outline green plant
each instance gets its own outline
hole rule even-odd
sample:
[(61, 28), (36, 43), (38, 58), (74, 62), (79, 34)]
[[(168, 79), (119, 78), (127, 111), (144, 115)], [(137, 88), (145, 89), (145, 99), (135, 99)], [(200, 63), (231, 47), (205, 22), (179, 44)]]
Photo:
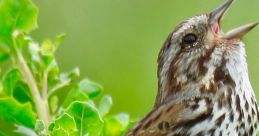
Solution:
[[(131, 124), (129, 120), (129, 115), (124, 113), (112, 116), (107, 114), (112, 104), (112, 98), (108, 95), (103, 95), (97, 105), (92, 101), (103, 93), (103, 88), (98, 84), (86, 79), (84, 79), (78, 83), (74, 80), (79, 77), (79, 68), (64, 73), (60, 71), (55, 58), (55, 52), (61, 43), (64, 36), (63, 34), (56, 37), (54, 41), (48, 39), (39, 44), (30, 37), (29, 33), (37, 27), (37, 22), (38, 8), (29, 0), (0, 0), (0, 58), (1, 66), (0, 99), (0, 126), (6, 123), (12, 128), (8, 131), (0, 127), (0, 131), (0, 135), (43, 135), (64, 136), (68, 135), (75, 136), (83, 135), (94, 136), (102, 135), (113, 136), (123, 135), (127, 129)], [(67, 96), (63, 101), (60, 96)]]

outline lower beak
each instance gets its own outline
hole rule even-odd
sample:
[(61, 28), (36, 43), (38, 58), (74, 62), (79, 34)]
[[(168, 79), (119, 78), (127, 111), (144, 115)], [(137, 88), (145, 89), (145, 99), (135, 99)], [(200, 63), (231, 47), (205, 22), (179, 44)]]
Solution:
[[(221, 31), (220, 28), (220, 23), (224, 15), (229, 8), (233, 2), (235, 0), (226, 0), (226, 2), (218, 8), (214, 10), (214, 11), (210, 13), (208, 22), (214, 34), (218, 35)], [(221, 36), (222, 38), (227, 39), (240, 39), (257, 25), (259, 24), (259, 23), (249, 23), (251, 24), (244, 25), (242, 26), (229, 31), (230, 32), (225, 33), (225, 35), (222, 31), (223, 34)]]
[(251, 30), (257, 25), (259, 24), (259, 23), (249, 23), (251, 24), (244, 25), (237, 28), (231, 30), (225, 34), (224, 34), (222, 38), (227, 39), (240, 39)]

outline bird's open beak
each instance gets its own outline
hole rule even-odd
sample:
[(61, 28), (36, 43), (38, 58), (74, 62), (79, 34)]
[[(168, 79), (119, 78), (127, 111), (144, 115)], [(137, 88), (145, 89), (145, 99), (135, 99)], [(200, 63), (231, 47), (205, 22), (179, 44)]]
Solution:
[(226, 2), (218, 8), (214, 10), (214, 11), (210, 13), (208, 22), (211, 27), (211, 29), (215, 35), (220, 35), (222, 38), (227, 39), (240, 39), (247, 33), (255, 27), (258, 23), (252, 23), (245, 25), (242, 26), (229, 31), (230, 32), (225, 33), (224, 34), (220, 28), (220, 23), (224, 15), (229, 8), (231, 4), (232, 4), (234, 0), (226, 0)]

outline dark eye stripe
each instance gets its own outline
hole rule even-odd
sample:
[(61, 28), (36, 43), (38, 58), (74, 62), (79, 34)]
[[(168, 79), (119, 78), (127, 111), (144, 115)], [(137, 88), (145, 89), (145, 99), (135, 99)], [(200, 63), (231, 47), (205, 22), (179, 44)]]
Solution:
[(197, 36), (194, 34), (188, 34), (184, 36), (182, 40), (184, 44), (192, 45), (193, 44), (197, 41)]

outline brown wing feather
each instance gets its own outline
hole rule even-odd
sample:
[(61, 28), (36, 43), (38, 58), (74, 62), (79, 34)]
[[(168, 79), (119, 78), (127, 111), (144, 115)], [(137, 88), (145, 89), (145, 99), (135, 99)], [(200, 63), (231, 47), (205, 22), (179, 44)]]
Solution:
[[(180, 103), (168, 102), (170, 103), (164, 104), (154, 109), (142, 120), (131, 130), (130, 130), (126, 136), (163, 136), (170, 133), (175, 134), (184, 135), (187, 131), (183, 129), (188, 129), (188, 126), (194, 125), (194, 122), (201, 121), (207, 118), (211, 115), (212, 109), (212, 104), (209, 98), (195, 98), (191, 100), (186, 100)], [(201, 105), (201, 101), (203, 101), (205, 105)]]

